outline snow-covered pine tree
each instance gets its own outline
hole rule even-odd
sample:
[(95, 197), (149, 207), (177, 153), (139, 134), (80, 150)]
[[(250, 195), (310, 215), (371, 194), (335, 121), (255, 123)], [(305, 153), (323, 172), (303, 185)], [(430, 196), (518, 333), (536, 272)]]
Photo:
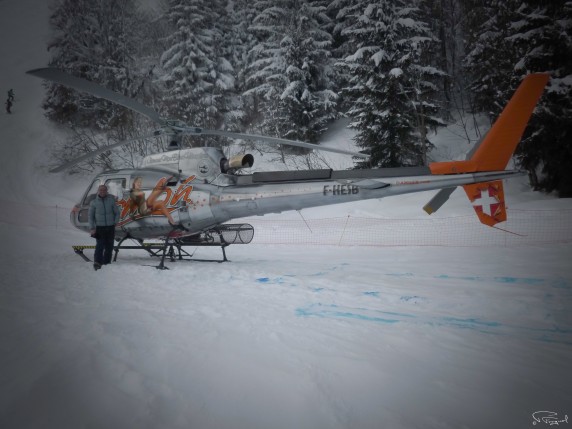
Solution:
[(438, 40), (434, 47), (434, 52), (430, 52), (432, 64), (445, 72), (441, 79), (436, 82), (441, 91), (442, 112), (445, 117), (452, 118), (451, 111), (462, 107), (465, 86), (462, 75), (463, 43), (461, 0), (418, 0), (423, 19), (428, 22), (432, 33)]
[[(149, 54), (141, 40), (148, 35), (148, 31), (144, 34), (143, 29), (148, 29), (150, 21), (137, 9), (133, 0), (98, 0), (94, 1), (80, 0), (61, 0), (56, 3), (50, 18), (52, 33), (48, 48), (52, 55), (49, 65), (61, 69), (71, 74), (100, 84), (104, 87), (151, 105), (152, 95), (150, 88), (152, 65), (140, 63), (140, 58)], [(44, 108), (49, 118), (72, 128), (70, 139), (54, 150), (53, 157), (59, 163), (67, 161), (104, 145), (149, 134), (148, 130), (155, 126), (144, 117), (118, 105), (56, 84), (47, 84), (47, 95), (44, 102)], [(117, 167), (117, 163), (133, 166), (150, 150), (157, 149), (156, 142), (139, 140), (124, 146), (112, 156), (108, 152), (77, 167), (77, 169), (91, 169), (97, 165), (107, 168)]]
[[(139, 85), (133, 73), (134, 34), (137, 28), (133, 0), (61, 0), (56, 6), (50, 19), (53, 35), (48, 47), (52, 54), (49, 66), (66, 70), (70, 74), (96, 82), (109, 89), (131, 96)], [(109, 130), (120, 125), (127, 125), (132, 119), (132, 114), (125, 108), (98, 98), (74, 91), (57, 84), (48, 84), (48, 93), (43, 105), (47, 115), (50, 119), (77, 127), (87, 127), (97, 130)]]
[(352, 38), (348, 38), (344, 31), (348, 25), (352, 23), (352, 8), (355, 4), (357, 0), (332, 0), (327, 6), (327, 12), (331, 19), (332, 25), (328, 27), (329, 31), (332, 36), (332, 42), (331, 55), (333, 65), (335, 86), (338, 90), (338, 103), (337, 108), (339, 113), (342, 115), (349, 110), (350, 104), (346, 94), (340, 89), (348, 87), (348, 83), (352, 76), (347, 68), (337, 67), (334, 65), (339, 61), (354, 53), (357, 48), (354, 44), (356, 41)]
[[(435, 115), (439, 107), (431, 100), (437, 90), (432, 80), (443, 74), (437, 68), (430, 66), (423, 53), (435, 42), (426, 24), (416, 18), (417, 9), (405, 5), (404, 1), (381, 0), (376, 2), (357, 1), (346, 9), (346, 17), (350, 19), (350, 23), (343, 32), (357, 50), (338, 64), (352, 76), (346, 92), (352, 99), (353, 104), (348, 114), (353, 120), (351, 126), (357, 130), (355, 140), (359, 147), (371, 152), (371, 165), (382, 167), (412, 166), (424, 164), (428, 146), (426, 137), (427, 127), (439, 124), (440, 120)], [(370, 164), (361, 163), (362, 168)]]
[(257, 14), (250, 0), (237, 0), (228, 4), (228, 14), (230, 22), (230, 30), (225, 35), (225, 40), (224, 44), (229, 54), (228, 58), (234, 68), (235, 84), (235, 91), (232, 102), (232, 108), (229, 112), (230, 117), (225, 128), (241, 131), (255, 131), (251, 128), (259, 121), (258, 103), (255, 95), (247, 96), (242, 95), (246, 90), (247, 68), (253, 59), (251, 50), (258, 42), (254, 33), (248, 30)]
[(248, 23), (247, 29), (253, 43), (246, 55), (245, 67), (243, 71), (242, 88), (242, 97), (250, 108), (249, 115), (251, 121), (248, 125), (250, 130), (256, 129), (258, 132), (278, 136), (277, 130), (270, 131), (264, 128), (264, 124), (268, 125), (269, 122), (264, 120), (268, 110), (267, 105), (269, 100), (275, 99), (278, 93), (269, 78), (278, 73), (284, 67), (280, 64), (281, 58), (278, 54), (276, 41), (280, 34), (280, 29), (274, 26), (285, 14), (284, 7), (286, 2), (273, 6), (275, 2), (268, 0), (255, 0), (250, 7), (249, 14), (252, 18), (252, 22)]
[[(549, 72), (553, 78), (529, 123), (522, 142), (517, 149), (517, 157), (522, 167), (528, 171), (532, 186), (548, 192), (557, 191), (560, 196), (572, 196), (572, 172), (569, 167), (572, 159), (569, 142), (572, 136), (572, 104), (570, 95), (572, 90), (572, 39), (570, 35), (572, 27), (572, 2), (548, 2), (541, 0), (486, 0), (466, 5), (472, 12), (467, 21), (470, 25), (469, 30), (470, 49), (465, 62), (467, 70), (471, 72), (473, 79), (471, 87), (475, 95), (475, 107), (477, 111), (488, 113), (492, 119), (496, 118), (525, 75), (534, 72)], [(483, 20), (482, 16), (492, 16), (492, 18)]]
[[(160, 81), (164, 88), (164, 98), (165, 108), (169, 115), (195, 125), (210, 128), (219, 128), (224, 121), (227, 108), (226, 97), (234, 89), (234, 73), (231, 62), (226, 58), (223, 43), (223, 34), (228, 30), (222, 26), (229, 23), (225, 18), (225, 0), (170, 0), (167, 17), (173, 28), (173, 33), (166, 39), (167, 48), (160, 58), (163, 71)], [(213, 143), (219, 145), (218, 139), (204, 137)], [(195, 138), (192, 144), (200, 144)]]
[(319, 2), (308, 0), (288, 0), (272, 1), (262, 0), (255, 3), (258, 13), (250, 30), (256, 34), (259, 42), (251, 51), (251, 55), (256, 58), (250, 66), (247, 79), (248, 90), (244, 92), (245, 96), (256, 95), (260, 96), (264, 118), (260, 128), (264, 133), (280, 137), (311, 142), (316, 142), (326, 126), (327, 122), (335, 117), (336, 93), (332, 90), (333, 85), (329, 60), (330, 34), (322, 29), (323, 21), (328, 19), (324, 7)]
[(514, 67), (519, 58), (519, 53), (513, 50), (514, 46), (508, 39), (511, 34), (510, 26), (515, 13), (522, 0), (465, 0), (465, 8), (467, 12), (465, 30), (467, 38), (467, 52), (464, 62), (465, 71), (470, 80), (470, 88), (473, 98), (473, 109), (479, 112), (486, 112), (492, 121), (496, 118), (506, 103), (508, 94), (512, 87), (511, 83)]
[(516, 86), (525, 75), (531, 72), (547, 72), (551, 74), (551, 81), (529, 124), (527, 131), (518, 149), (517, 156), (520, 163), (528, 172), (533, 187), (548, 192), (556, 191), (560, 197), (572, 197), (572, 107), (572, 1), (562, 2), (548, 2), (536, 0), (528, 0), (515, 10), (515, 14), (510, 27), (512, 33), (507, 40), (521, 56), (514, 68), (513, 85)]

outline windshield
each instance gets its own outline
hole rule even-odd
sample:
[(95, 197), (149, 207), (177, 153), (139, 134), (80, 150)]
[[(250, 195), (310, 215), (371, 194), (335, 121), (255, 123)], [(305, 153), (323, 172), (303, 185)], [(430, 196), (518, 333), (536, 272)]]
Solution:
[(89, 205), (94, 198), (96, 197), (98, 188), (100, 184), (100, 180), (99, 179), (95, 179), (92, 183), (85, 195), (83, 201), (82, 200), (82, 205)]

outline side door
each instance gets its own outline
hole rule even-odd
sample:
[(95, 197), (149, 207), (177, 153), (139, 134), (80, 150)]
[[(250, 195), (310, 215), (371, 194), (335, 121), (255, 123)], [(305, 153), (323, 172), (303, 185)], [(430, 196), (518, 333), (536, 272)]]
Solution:
[(94, 180), (86, 192), (79, 206), (79, 210), (72, 212), (72, 216), (76, 217), (71, 221), (77, 226), (87, 226), (89, 222), (88, 215), (90, 203), (97, 197), (97, 192), (100, 185), (105, 184), (108, 188), (108, 193), (114, 196), (117, 202), (118, 201), (123, 198), (123, 194), (127, 181), (127, 177), (102, 176), (104, 177), (99, 177)]
[(128, 181), (127, 175), (124, 176), (114, 175), (106, 177), (104, 183), (108, 189), (108, 194), (113, 195), (121, 215), (123, 214), (123, 206), (119, 203), (124, 197), (127, 192), (126, 188)]
[(190, 201), (186, 206), (180, 215), (181, 222), (192, 229), (201, 229), (213, 225), (215, 221), (211, 208), (211, 194), (210, 190), (200, 186), (195, 187), (190, 195)]

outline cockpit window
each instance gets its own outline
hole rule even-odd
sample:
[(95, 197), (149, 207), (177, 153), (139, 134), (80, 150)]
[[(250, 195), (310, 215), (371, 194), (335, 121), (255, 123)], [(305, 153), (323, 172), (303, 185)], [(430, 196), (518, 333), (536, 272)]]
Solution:
[(116, 197), (116, 199), (123, 199), (123, 191), (126, 185), (126, 178), (112, 178), (114, 179), (109, 179), (104, 183), (108, 188), (108, 193)]

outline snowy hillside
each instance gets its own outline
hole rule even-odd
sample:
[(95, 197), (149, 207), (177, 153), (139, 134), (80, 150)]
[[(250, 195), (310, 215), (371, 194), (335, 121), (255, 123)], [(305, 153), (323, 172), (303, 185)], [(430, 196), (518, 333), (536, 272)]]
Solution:
[[(182, 428), (340, 428), (527, 428), (571, 424), (563, 420), (572, 415), (572, 285), (572, 244), (501, 247), (414, 247), (264, 245), (230, 246), (227, 251), (231, 263), (171, 262), (168, 271), (155, 270), (156, 261), (136, 252), (121, 254), (118, 262), (96, 272), (71, 251), (72, 244), (92, 244), (92, 240), (66, 223), (42, 224), (40, 211), (53, 206), (71, 208), (91, 180), (91, 176), (46, 173), (49, 150), (65, 132), (46, 122), (41, 107), (43, 85), (24, 71), (47, 65), (48, 6), (37, 0), (0, 0), (0, 95), (13, 87), (16, 97), (12, 114), (0, 113), (0, 199), (4, 213), (0, 218), (0, 248), (0, 428)], [(433, 196), (431, 192), (302, 211), (307, 220), (347, 215), (397, 219), (427, 218), (421, 207)], [(505, 184), (510, 208), (572, 209), (571, 202), (532, 192), (522, 180)], [(463, 158), (467, 144), (453, 138), (456, 130), (445, 130), (432, 138), (438, 147), (435, 157)], [(473, 213), (464, 194), (458, 190), (435, 216), (442, 218)], [(348, 145), (350, 130), (334, 128), (323, 144)], [(347, 168), (345, 159), (330, 155), (326, 162), (333, 168)], [(300, 219), (298, 212), (269, 216), (269, 220)], [(556, 413), (552, 421), (534, 420), (540, 410)], [(218, 256), (215, 250), (198, 249), (197, 257)], [(273, 167), (264, 157), (257, 157), (257, 168)]]

